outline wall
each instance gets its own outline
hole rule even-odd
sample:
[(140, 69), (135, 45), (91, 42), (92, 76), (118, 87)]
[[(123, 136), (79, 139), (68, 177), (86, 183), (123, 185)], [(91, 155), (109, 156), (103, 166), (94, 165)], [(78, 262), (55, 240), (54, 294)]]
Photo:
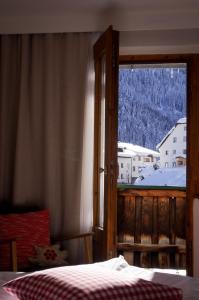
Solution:
[(120, 54), (141, 54), (164, 53), (199, 53), (199, 20), (198, 16), (199, 10), (199, 6), (194, 7), (190, 2), (189, 7), (176, 5), (177, 8), (173, 9), (169, 5), (158, 7), (157, 2), (155, 6), (147, 6), (147, 1), (145, 6), (136, 6), (127, 7), (124, 0), (124, 5), (119, 7), (111, 7), (99, 10), (93, 8), (81, 10), (81, 6), (79, 9), (72, 9), (57, 10), (50, 11), (49, 7), (40, 11), (38, 6), (36, 11), (31, 11), (31, 8), (22, 9), (22, 8), (13, 9), (10, 14), (6, 11), (7, 15), (3, 14), (0, 7), (0, 34), (27, 33), (67, 32), (75, 32), (104, 31), (111, 23), (115, 29), (120, 31)]
[(132, 166), (131, 157), (118, 156), (118, 162), (119, 170), (118, 179), (118, 183), (131, 183)]
[[(166, 167), (166, 163), (167, 163), (167, 167), (171, 168), (174, 167), (173, 163), (176, 163), (176, 158), (177, 156), (181, 156), (186, 157), (186, 154), (183, 153), (183, 150), (186, 149), (186, 140), (184, 140), (184, 136), (186, 139), (186, 130), (184, 130), (184, 127), (186, 127), (186, 124), (177, 124), (177, 125), (172, 132), (161, 146), (159, 150), (160, 152), (160, 164), (162, 168)], [(174, 137), (176, 138), (176, 142), (173, 141)], [(172, 153), (175, 149), (176, 153)], [(166, 153), (167, 150), (167, 155)]]

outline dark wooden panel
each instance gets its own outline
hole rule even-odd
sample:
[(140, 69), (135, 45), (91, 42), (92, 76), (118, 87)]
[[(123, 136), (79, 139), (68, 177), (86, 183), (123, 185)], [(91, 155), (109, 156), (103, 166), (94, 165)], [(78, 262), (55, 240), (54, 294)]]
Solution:
[[(142, 222), (141, 223), (142, 217), (142, 197), (136, 197), (135, 200), (135, 231), (134, 242), (137, 243), (141, 243), (141, 238)], [(135, 251), (134, 254), (134, 265), (139, 266), (140, 266), (140, 253)]]
[(185, 198), (176, 198), (176, 232), (176, 238), (184, 239), (185, 241), (186, 237), (186, 216), (185, 218), (186, 210), (186, 203)]
[(154, 197), (153, 199), (153, 203), (152, 220), (153, 221), (152, 228), (153, 226), (152, 231), (152, 242), (153, 244), (157, 244), (159, 240), (159, 234), (158, 217), (158, 197)]
[(172, 189), (158, 190), (160, 189), (154, 190), (156, 189), (124, 189), (126, 190), (122, 190), (118, 193), (123, 196), (128, 196), (130, 193), (132, 196), (143, 197), (167, 197), (165, 198), (174, 197), (186, 197), (186, 192), (182, 190)]
[(130, 236), (133, 238), (134, 238), (135, 230), (135, 198), (130, 196), (124, 197), (120, 196), (119, 198), (118, 196), (118, 218), (117, 216), (118, 222), (118, 241), (122, 241), (126, 238), (124, 237)]
[(186, 54), (168, 54), (170, 55), (164, 54), (153, 54), (151, 55), (120, 55), (119, 59), (119, 63), (122, 64), (142, 63), (147, 63), (145, 62), (152, 63), (161, 63), (165, 62), (170, 63), (175, 63), (179, 62), (180, 63), (185, 62), (185, 63), (189, 61), (191, 57), (195, 56), (196, 55)]
[(141, 236), (142, 224), (141, 219), (142, 221), (142, 197), (136, 197), (135, 202), (135, 233), (134, 242), (137, 243), (141, 243)]
[(158, 219), (159, 237), (159, 243), (164, 239), (165, 241), (165, 238), (169, 239), (169, 228), (170, 230), (169, 221), (169, 200), (170, 199), (161, 197), (158, 202)]
[(142, 213), (141, 211), (142, 218), (141, 222), (142, 222), (141, 234), (141, 238), (142, 242), (143, 242), (147, 241), (151, 243), (151, 238), (153, 227), (153, 221), (152, 217), (153, 207), (153, 198), (151, 197), (143, 197), (142, 202)]
[[(152, 220), (153, 221), (152, 228), (152, 244), (158, 244), (159, 240), (159, 234), (158, 217), (158, 197), (153, 197), (153, 203)], [(152, 267), (156, 267), (159, 266), (158, 257), (158, 253), (152, 253), (151, 258), (151, 265)]]
[(175, 244), (176, 240), (175, 225), (176, 227), (176, 199), (175, 197), (171, 197), (170, 199), (169, 197), (169, 219), (170, 223), (169, 238), (170, 244)]
[(125, 243), (118, 243), (117, 248), (120, 249), (127, 250), (131, 250), (141, 252), (161, 252), (159, 251), (166, 252), (182, 251), (184, 250), (184, 246), (171, 245), (167, 244), (145, 244), (131, 243), (127, 243), (123, 242)]

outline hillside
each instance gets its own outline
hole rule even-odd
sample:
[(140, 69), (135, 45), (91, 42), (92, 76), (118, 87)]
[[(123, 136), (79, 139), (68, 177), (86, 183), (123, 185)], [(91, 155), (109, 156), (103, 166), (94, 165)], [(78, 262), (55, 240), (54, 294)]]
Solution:
[(152, 149), (156, 150), (156, 146), (173, 126), (174, 126), (177, 120), (185, 116), (186, 116), (186, 68), (142, 68), (140, 69), (136, 68), (134, 69), (120, 69), (119, 76), (119, 91), (118, 134), (118, 140), (122, 142), (132, 143)]

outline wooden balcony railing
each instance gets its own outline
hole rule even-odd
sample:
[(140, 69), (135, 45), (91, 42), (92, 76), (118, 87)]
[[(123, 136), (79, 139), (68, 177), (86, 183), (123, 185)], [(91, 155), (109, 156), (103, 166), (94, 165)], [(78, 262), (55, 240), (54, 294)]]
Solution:
[(118, 187), (118, 216), (117, 220), (118, 226), (118, 244), (117, 242), (118, 253), (123, 254), (130, 264), (145, 267), (168, 268), (186, 268), (186, 255), (185, 222), (186, 198), (186, 192), (185, 188), (169, 187), (159, 187), (127, 186), (122, 185)]

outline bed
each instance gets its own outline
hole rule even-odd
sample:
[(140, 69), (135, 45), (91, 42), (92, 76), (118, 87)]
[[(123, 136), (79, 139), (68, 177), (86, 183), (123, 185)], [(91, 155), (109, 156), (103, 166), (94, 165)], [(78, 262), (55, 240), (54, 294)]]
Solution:
[[(17, 300), (22, 298), (11, 295), (4, 291), (1, 285), (6, 284), (12, 283), (12, 279), (17, 278), (17, 277), (21, 279), (30, 278), (34, 277), (33, 274), (36, 276), (44, 276), (44, 273), (52, 271), (56, 273), (58, 269), (61, 273), (65, 270), (72, 272), (76, 271), (79, 275), (79, 278), (84, 278), (84, 272), (94, 274), (102, 274), (102, 276), (106, 275), (110, 273), (113, 277), (115, 276), (119, 278), (124, 278), (125, 282), (129, 280), (135, 281), (143, 283), (148, 282), (158, 286), (160, 284), (161, 288), (167, 286), (179, 289), (182, 291), (183, 297), (180, 299), (186, 300), (194, 300), (199, 299), (199, 278), (193, 278), (188, 276), (184, 276), (175, 274), (168, 274), (160, 272), (157, 270), (150, 270), (137, 267), (131, 266), (126, 262), (122, 256), (107, 261), (88, 265), (70, 266), (50, 269), (45, 271), (35, 272), (27, 275), (24, 273), (4, 272), (0, 272), (0, 282), (1, 286), (0, 295), (0, 300)], [(52, 299), (49, 297), (46, 298), (42, 296), (41, 297), (33, 298), (39, 300)], [(67, 298), (59, 296), (61, 297), (56, 298), (60, 300)], [(109, 299), (121, 299), (114, 296), (113, 298), (109, 297)], [(95, 298), (92, 298), (82, 297), (82, 299), (95, 299)], [(100, 297), (96, 298), (97, 299), (105, 299), (107, 298)], [(31, 299), (25, 297), (22, 299)], [(98, 284), (100, 286), (100, 279)], [(122, 299), (129, 299), (128, 297)], [(69, 297), (68, 299), (73, 299)], [(40, 282), (42, 282), (42, 278)], [(83, 281), (78, 279), (79, 281)], [(181, 298), (174, 298), (179, 299)]]

